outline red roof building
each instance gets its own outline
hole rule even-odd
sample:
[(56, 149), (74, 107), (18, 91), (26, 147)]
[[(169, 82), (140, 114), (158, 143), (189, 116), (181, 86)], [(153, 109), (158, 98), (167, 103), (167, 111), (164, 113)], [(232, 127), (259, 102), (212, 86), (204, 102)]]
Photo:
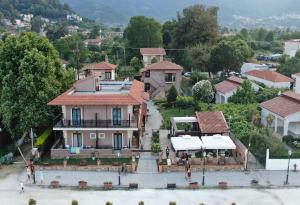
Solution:
[(164, 48), (141, 48), (140, 51), (143, 56), (145, 55), (156, 56), (162, 56), (166, 55), (166, 52)]
[(88, 64), (83, 68), (84, 74), (85, 77), (92, 76), (101, 76), (101, 80), (115, 80), (115, 70), (117, 67), (118, 66), (104, 61), (99, 63)]

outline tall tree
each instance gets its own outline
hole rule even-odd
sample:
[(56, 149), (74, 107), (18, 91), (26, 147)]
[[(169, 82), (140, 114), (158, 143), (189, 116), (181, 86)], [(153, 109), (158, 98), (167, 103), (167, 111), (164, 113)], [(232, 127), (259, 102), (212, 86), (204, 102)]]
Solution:
[(31, 22), (31, 31), (33, 31), (37, 33), (40, 33), (41, 30), (43, 25), (44, 25), (44, 21), (40, 18), (42, 17), (37, 16), (33, 18)]
[(237, 104), (247, 104), (256, 103), (256, 94), (253, 88), (250, 80), (245, 80), (242, 85), (240, 90), (239, 88), (236, 93), (228, 99), (228, 103), (229, 102)]
[(136, 16), (131, 18), (127, 27), (124, 32), (124, 36), (128, 41), (129, 46), (137, 48), (146, 47), (161, 47), (163, 42), (162, 41), (162, 31), (161, 33), (162, 28), (160, 23), (154, 19), (143, 16)]
[(178, 14), (177, 22), (177, 27), (175, 35), (175, 40), (177, 48), (184, 48), (190, 46), (195, 46), (196, 44), (203, 43), (215, 42), (218, 36), (219, 27), (217, 18), (218, 12), (218, 7), (210, 7), (206, 8), (205, 6), (201, 5), (195, 5), (185, 8), (182, 13), (183, 14)]
[(19, 36), (8, 36), (0, 49), (0, 113), (2, 116), (2, 122), (14, 138), (18, 138), (22, 133), (30, 128), (35, 128), (39, 126), (47, 125), (53, 116), (53, 108), (47, 107), (47, 102), (64, 90), (72, 83), (74, 76), (73, 72), (63, 69), (59, 58), (53, 46), (49, 43), (47, 39), (38, 36), (32, 33), (24, 33)]
[(167, 21), (163, 24), (162, 29), (163, 40), (163, 44), (165, 48), (171, 48), (174, 43), (175, 32), (177, 27), (177, 21), (175, 20), (170, 20), (172, 21)]
[(92, 29), (90, 33), (89, 38), (94, 39), (100, 36), (100, 25), (96, 24), (98, 25), (95, 25)]
[(63, 23), (56, 23), (58, 24), (48, 25), (47, 24), (46, 31), (47, 33), (46, 34), (49, 40), (52, 41), (53, 41), (62, 37), (66, 36), (68, 33), (67, 24)]

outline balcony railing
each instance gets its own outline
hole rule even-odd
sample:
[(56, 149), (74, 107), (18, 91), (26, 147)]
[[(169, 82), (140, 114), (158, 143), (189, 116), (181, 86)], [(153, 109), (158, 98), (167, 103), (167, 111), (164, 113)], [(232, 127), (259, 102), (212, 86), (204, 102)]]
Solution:
[(136, 119), (135, 121), (131, 120), (121, 120), (116, 121), (110, 120), (79, 120), (81, 121), (73, 120), (60, 120), (56, 125), (55, 127), (58, 128), (138, 128), (138, 122)]

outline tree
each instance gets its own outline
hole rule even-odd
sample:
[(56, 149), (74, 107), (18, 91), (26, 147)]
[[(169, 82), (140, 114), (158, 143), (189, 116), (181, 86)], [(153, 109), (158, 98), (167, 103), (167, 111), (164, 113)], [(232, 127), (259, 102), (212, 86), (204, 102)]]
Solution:
[(73, 200), (71, 204), (72, 205), (78, 205), (78, 201), (77, 200)]
[(55, 97), (62, 91), (66, 90), (75, 79), (69, 77), (74, 76), (72, 71), (66, 70), (62, 68), (61, 62), (54, 48), (47, 39), (32, 33), (23, 33), (19, 36), (9, 36), (0, 48), (0, 113), (2, 117), (2, 122), (7, 130), (11, 133), (12, 137), (16, 139), (31, 128), (49, 125), (49, 121), (54, 118), (54, 108), (47, 106), (48, 102)]
[(36, 200), (32, 199), (29, 199), (28, 205), (36, 205)]
[(42, 17), (37, 16), (33, 18), (31, 22), (31, 31), (33, 31), (37, 33), (41, 33), (40, 32), (44, 24), (44, 21), (40, 18)]
[(285, 59), (285, 62), (281, 64), (280, 65), (277, 69), (277, 73), (278, 72), (282, 74), (287, 76), (291, 76), (293, 74), (300, 72), (300, 58), (296, 57), (299, 55), (297, 55), (294, 57), (289, 59)]
[(269, 128), (270, 128), (274, 121), (274, 116), (270, 114), (269, 114), (266, 119), (267, 120), (267, 124)]
[(136, 16), (131, 18), (127, 27), (124, 32), (124, 36), (128, 41), (129, 46), (137, 48), (148, 47), (161, 47), (162, 45), (162, 31), (161, 33), (162, 28), (160, 23), (154, 19), (143, 16)]
[(243, 38), (243, 39), (247, 40), (249, 37), (249, 33), (247, 29), (243, 28), (244, 29), (241, 29), (240, 33)]
[(274, 40), (274, 32), (273, 31), (269, 31), (265, 38), (265, 40), (269, 42), (273, 42)]
[(208, 70), (209, 62), (210, 58), (211, 46), (207, 44), (198, 44), (198, 45), (191, 47), (185, 51), (190, 57), (190, 65), (192, 70), (195, 71), (210, 71)]
[(256, 94), (253, 88), (252, 89), (252, 84), (250, 80), (245, 80), (242, 85), (240, 89), (238, 89), (236, 93), (229, 98), (228, 101), (229, 102), (237, 104), (247, 104), (256, 103)]
[(68, 33), (67, 24), (65, 23), (58, 23), (51, 25), (47, 25), (46, 30), (45, 28), (46, 32), (46, 35), (50, 41), (53, 41), (62, 37), (66, 36)]
[(92, 29), (90, 33), (89, 38), (94, 39), (100, 36), (100, 25), (96, 24), (98, 25), (95, 25)]
[(183, 14), (178, 14), (177, 21), (177, 28), (175, 32), (175, 40), (177, 48), (184, 48), (189, 46), (193, 46), (197, 44), (204, 43), (211, 43), (216, 41), (218, 36), (219, 27), (217, 18), (218, 14), (218, 7), (210, 7), (206, 8), (205, 6), (201, 5), (195, 5), (185, 8), (182, 13)]
[(173, 84), (168, 92), (167, 96), (167, 100), (168, 104), (174, 104), (176, 101), (176, 97), (177, 99), (178, 93), (176, 88)]
[(202, 102), (209, 103), (213, 100), (214, 96), (214, 92), (212, 84), (207, 80), (201, 80), (192, 87), (193, 95), (196, 101), (197, 100), (198, 100)]
[(142, 67), (142, 63), (141, 62), (137, 57), (133, 57), (130, 62), (130, 66), (136, 71), (137, 71)]
[(163, 44), (165, 48), (171, 48), (174, 43), (175, 33), (177, 26), (177, 21), (175, 20), (170, 20), (172, 21), (167, 21), (163, 24), (162, 29), (163, 40)]

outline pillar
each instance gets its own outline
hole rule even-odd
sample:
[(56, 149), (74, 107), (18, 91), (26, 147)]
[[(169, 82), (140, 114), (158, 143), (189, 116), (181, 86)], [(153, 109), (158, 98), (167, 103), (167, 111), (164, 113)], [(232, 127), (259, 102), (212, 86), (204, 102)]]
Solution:
[(274, 127), (274, 132), (277, 133), (278, 122), (278, 118), (279, 117), (275, 116)]
[(285, 119), (284, 122), (283, 136), (289, 135), (288, 134), (288, 129), (289, 121)]

